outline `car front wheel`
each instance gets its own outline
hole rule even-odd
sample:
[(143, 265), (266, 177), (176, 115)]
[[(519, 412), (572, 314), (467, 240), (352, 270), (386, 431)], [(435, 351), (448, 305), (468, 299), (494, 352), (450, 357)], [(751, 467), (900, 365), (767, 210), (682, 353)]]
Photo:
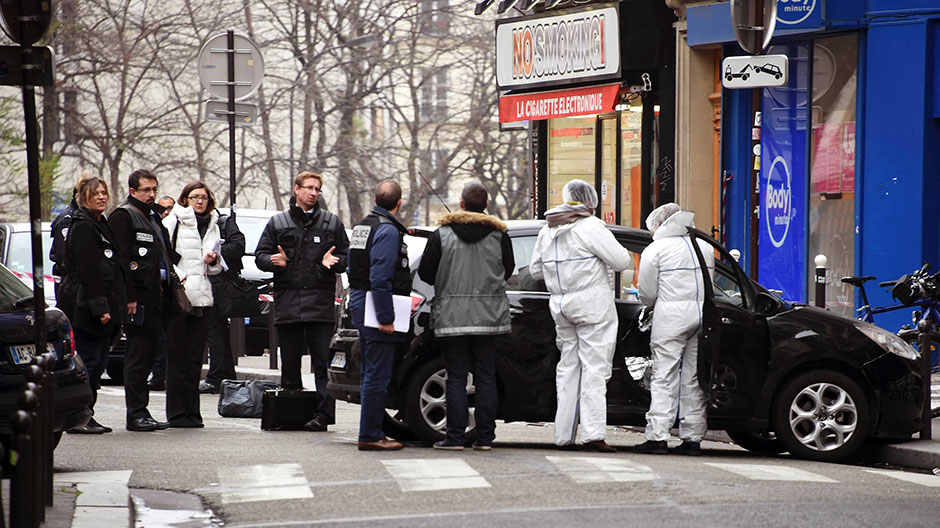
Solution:
[(847, 376), (834, 371), (820, 370), (800, 374), (785, 384), (778, 393), (774, 407), (774, 421), (777, 437), (792, 455), (800, 458), (828, 462), (843, 461), (853, 456), (863, 445), (868, 435), (870, 426), (870, 413), (867, 399), (859, 385)]
[[(427, 444), (431, 444), (444, 438), (446, 431), (446, 368), (442, 358), (434, 357), (417, 368), (410, 376), (406, 388), (403, 409), (406, 422), (418, 439)], [(469, 411), (467, 433), (467, 442), (472, 442), (475, 436), (472, 375), (468, 374), (468, 382), (467, 386)]]

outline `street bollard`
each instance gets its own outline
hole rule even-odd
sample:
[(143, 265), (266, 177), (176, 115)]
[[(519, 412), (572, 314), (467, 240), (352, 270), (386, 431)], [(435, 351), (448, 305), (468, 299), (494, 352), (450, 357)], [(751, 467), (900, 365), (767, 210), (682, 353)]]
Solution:
[[(19, 528), (35, 528), (39, 526), (39, 519), (36, 504), (36, 496), (33, 483), (35, 467), (31, 465), (33, 461), (30, 431), (33, 427), (32, 412), (19, 408), (11, 419), (11, 426), (14, 432), (12, 441), (11, 460), (12, 473), (10, 496), (10, 525)], [(26, 403), (36, 405), (36, 396), (30, 391), (24, 391), (22, 396)]]
[(47, 411), (50, 406), (47, 402), (52, 402), (52, 396), (48, 392), (48, 387), (46, 370), (48, 362), (46, 355), (35, 357), (25, 372), (25, 377), (28, 382), (27, 387), (37, 395), (38, 403), (33, 413), (33, 423), (32, 434), (34, 450), (33, 455), (35, 462), (34, 471), (36, 480), (35, 485), (41, 520), (44, 521), (45, 506), (50, 505), (51, 497), (51, 486), (47, 486), (47, 476), (52, 470), (51, 461), (47, 455), (51, 450), (52, 436), (50, 419)]
[[(30, 446), (27, 466), (30, 472), (29, 489), (32, 510), (38, 518), (45, 505), (43, 478), (44, 472), (43, 441), (40, 423), (42, 419), (40, 384), (29, 381), (17, 400), (18, 408), (27, 411), (30, 416), (30, 427), (28, 433), (30, 440)], [(29, 365), (27, 369), (27, 379), (36, 377), (34, 371), (40, 369), (35, 365)]]
[(922, 416), (922, 428), (919, 435), (920, 440), (928, 440), (932, 439), (931, 394), (931, 344), (930, 329), (932, 325), (928, 320), (921, 320), (917, 324), (919, 348), (921, 352), (921, 358), (923, 366), (922, 371), (925, 375), (926, 382), (925, 385), (924, 402)]
[(44, 453), (45, 461), (45, 486), (46, 506), (53, 507), (53, 476), (55, 443), (54, 432), (55, 413), (54, 404), (54, 372), (56, 357), (50, 353), (42, 355), (45, 364), (41, 364), (43, 371), (42, 393), (40, 397), (41, 406), (44, 411), (44, 418), (42, 426), (45, 437), (46, 449)]
[(822, 308), (826, 308), (826, 274), (827, 258), (824, 254), (819, 254), (814, 259), (816, 267), (815, 270), (815, 306)]

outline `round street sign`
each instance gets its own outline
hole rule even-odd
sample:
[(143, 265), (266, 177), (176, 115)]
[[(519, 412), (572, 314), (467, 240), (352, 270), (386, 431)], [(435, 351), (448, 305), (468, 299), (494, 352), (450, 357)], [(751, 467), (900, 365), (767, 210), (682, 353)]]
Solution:
[(31, 45), (40, 40), (49, 28), (53, 9), (52, 0), (0, 0), (0, 26), (10, 39), (22, 45)]
[(777, 0), (730, 0), (733, 29), (736, 39), (742, 48), (751, 55), (760, 55), (769, 44), (773, 36), (776, 23), (777, 9)]
[[(226, 33), (222, 33), (211, 38), (204, 44), (198, 55), (198, 73), (201, 84), (213, 97), (228, 100), (228, 38)], [(236, 33), (234, 37), (235, 61), (235, 100), (243, 99), (252, 95), (260, 87), (264, 73), (264, 61), (259, 49), (250, 39)]]

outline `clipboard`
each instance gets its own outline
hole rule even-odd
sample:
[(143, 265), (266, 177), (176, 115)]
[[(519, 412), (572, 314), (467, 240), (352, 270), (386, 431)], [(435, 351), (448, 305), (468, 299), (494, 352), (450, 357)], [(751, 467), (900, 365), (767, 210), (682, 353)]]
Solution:
[[(395, 332), (407, 333), (410, 327), (410, 322), (412, 303), (411, 296), (392, 295), (395, 314), (394, 326)], [(379, 325), (375, 310), (373, 297), (371, 291), (367, 291), (366, 294), (364, 318), (364, 326), (378, 329)]]

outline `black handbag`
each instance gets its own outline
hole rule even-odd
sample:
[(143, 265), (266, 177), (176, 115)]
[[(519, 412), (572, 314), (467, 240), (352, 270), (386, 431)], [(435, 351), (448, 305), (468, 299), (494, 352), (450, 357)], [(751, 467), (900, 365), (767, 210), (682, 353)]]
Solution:
[(172, 311), (178, 315), (186, 315), (192, 312), (193, 307), (186, 293), (184, 285), (175, 271), (170, 270), (170, 278)]
[(278, 386), (274, 381), (266, 380), (221, 380), (218, 407), (218, 415), (226, 417), (260, 418), (262, 414), (262, 399), (265, 391), (274, 389)]
[(314, 391), (292, 390), (266, 390), (263, 395), (262, 402), (263, 407), (261, 425), (261, 430), (303, 430), (305, 423), (312, 419), (323, 397), (320, 393)]

